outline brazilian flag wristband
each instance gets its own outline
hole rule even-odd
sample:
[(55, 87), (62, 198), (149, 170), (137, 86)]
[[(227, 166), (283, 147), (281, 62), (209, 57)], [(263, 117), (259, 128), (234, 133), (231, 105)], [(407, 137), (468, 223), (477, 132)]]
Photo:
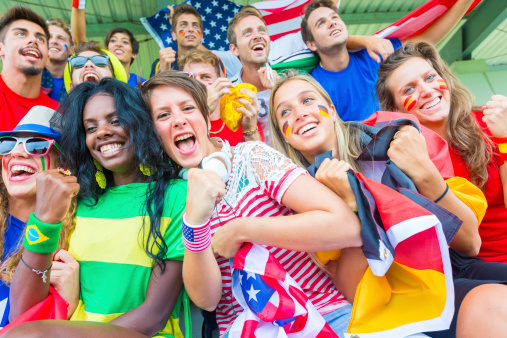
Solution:
[(57, 250), (62, 222), (55, 224), (50, 224), (44, 223), (37, 219), (33, 213), (31, 213), (28, 220), (25, 233), (23, 240), (23, 246), (30, 251), (40, 253), (51, 253)]

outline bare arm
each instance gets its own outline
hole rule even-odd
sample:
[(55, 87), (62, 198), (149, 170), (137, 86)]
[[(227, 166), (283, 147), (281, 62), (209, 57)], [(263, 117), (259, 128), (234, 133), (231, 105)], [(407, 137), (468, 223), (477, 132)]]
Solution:
[(473, 0), (458, 0), (448, 11), (439, 18), (425, 30), (418, 35), (409, 38), (402, 43), (412, 41), (426, 41), (431, 43), (436, 44), (442, 40), (454, 27), (460, 20), (473, 3)]
[[(419, 193), (431, 200), (436, 200), (441, 196), (447, 187), (444, 180), (428, 155), (425, 141), (423, 136), (414, 128), (410, 126), (405, 126), (400, 128), (401, 133), (397, 135), (396, 139), (392, 141), (388, 153), (389, 158), (406, 174), (412, 179)], [(453, 213), (463, 221), (463, 224), (450, 244), (451, 247), (458, 251), (470, 256), (476, 256), (480, 248), (481, 240), (478, 231), (478, 222), (472, 210), (450, 191), (448, 191), (438, 204)]]
[[(78, 193), (79, 187), (76, 177), (72, 176), (64, 176), (56, 169), (39, 173), (36, 178), (36, 183), (37, 187), (35, 217), (40, 221), (58, 227), (58, 223), (62, 220), (67, 213), (73, 196)], [(51, 269), (46, 272), (46, 283), (43, 279), (41, 274), (37, 274), (20, 262), (17, 267), (12, 280), (10, 289), (11, 309), (9, 320), (13, 320), (44, 299), (48, 296)], [(47, 270), (52, 264), (53, 253), (39, 253), (33, 252), (25, 248), (23, 254), (22, 259), (27, 265), (36, 270), (43, 271)]]
[(170, 316), (175, 306), (183, 286), (181, 273), (182, 269), (182, 262), (170, 260), (166, 260), (164, 271), (157, 265), (153, 268), (149, 282), (145, 300), (142, 304), (114, 319), (110, 323), (133, 330), (148, 336), (152, 336), (159, 332), (165, 327)]
[(362, 244), (359, 220), (347, 205), (337, 195), (310, 176), (302, 175), (297, 178), (286, 191), (282, 199), (282, 203), (294, 211), (293, 215), (281, 217), (241, 217), (230, 221), (219, 229), (213, 238), (213, 249), (224, 257), (232, 257), (244, 242), (249, 242), (277, 247), (296, 251), (309, 252), (326, 251), (350, 247), (357, 247)]
[(82, 43), (87, 41), (86, 36), (86, 26), (85, 9), (78, 9), (73, 7), (71, 14), (71, 22), (72, 38), (75, 45)]

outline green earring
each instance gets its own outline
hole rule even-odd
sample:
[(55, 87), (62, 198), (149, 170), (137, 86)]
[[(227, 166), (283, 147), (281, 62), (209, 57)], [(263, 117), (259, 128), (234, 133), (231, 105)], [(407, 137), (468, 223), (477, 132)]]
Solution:
[(94, 159), (93, 161), (95, 166), (97, 170), (95, 174), (95, 177), (98, 184), (101, 189), (105, 189), (107, 185), (107, 180), (103, 171), (103, 167), (99, 162)]

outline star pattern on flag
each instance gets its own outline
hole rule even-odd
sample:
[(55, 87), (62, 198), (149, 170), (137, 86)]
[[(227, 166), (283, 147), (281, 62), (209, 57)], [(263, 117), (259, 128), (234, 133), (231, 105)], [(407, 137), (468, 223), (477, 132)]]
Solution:
[[(209, 49), (225, 51), (229, 49), (229, 43), (227, 39), (227, 29), (230, 21), (236, 13), (238, 13), (242, 6), (227, 0), (191, 0), (184, 3), (194, 6), (201, 16), (203, 23), (203, 45)], [(171, 37), (171, 28), (167, 18), (168, 8), (163, 8), (157, 13), (151, 17), (144, 18), (143, 24), (151, 26), (148, 30), (152, 36), (154, 36), (160, 48), (171, 47), (177, 51), (177, 44)]]
[(256, 295), (261, 291), (259, 290), (255, 290), (253, 286), (254, 285), (249, 285), (251, 286), (250, 290), (245, 291), (248, 293), (249, 297), (249, 301), (254, 300), (257, 302), (257, 298)]

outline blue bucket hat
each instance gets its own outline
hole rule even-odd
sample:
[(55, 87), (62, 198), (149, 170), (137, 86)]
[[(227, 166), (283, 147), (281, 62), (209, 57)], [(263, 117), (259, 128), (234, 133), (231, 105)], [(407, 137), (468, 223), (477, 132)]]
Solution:
[(9, 131), (0, 132), (0, 136), (8, 136), (17, 133), (30, 133), (35, 134), (53, 139), (58, 142), (61, 140), (61, 115), (52, 109), (44, 106), (33, 106), (13, 130)]

